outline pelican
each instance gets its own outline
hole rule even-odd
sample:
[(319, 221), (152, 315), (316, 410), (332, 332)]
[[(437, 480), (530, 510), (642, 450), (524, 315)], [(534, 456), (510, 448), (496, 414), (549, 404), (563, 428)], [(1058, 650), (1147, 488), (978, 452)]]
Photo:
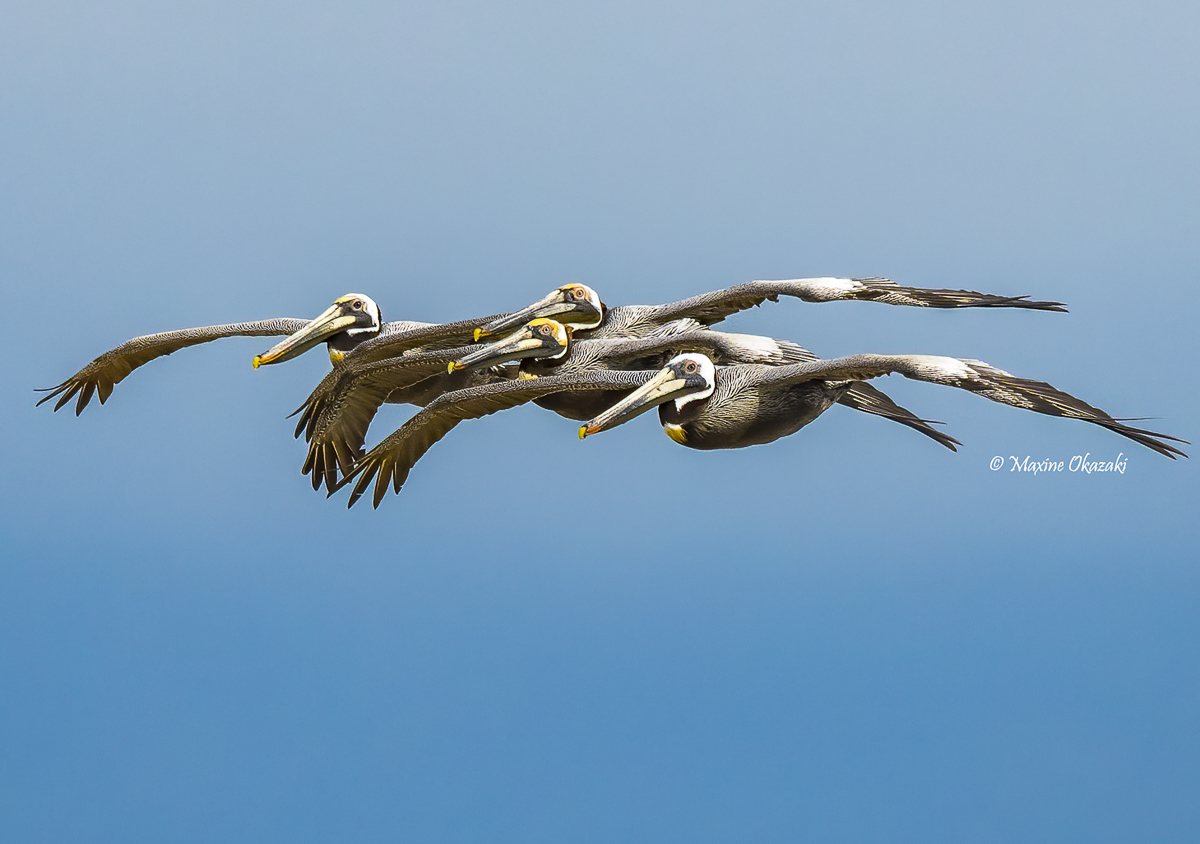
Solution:
[(922, 355), (866, 355), (772, 367), (749, 365), (718, 368), (709, 356), (686, 352), (674, 358), (647, 383), (580, 428), (580, 438), (611, 428), (657, 406), (664, 431), (676, 442), (695, 449), (727, 449), (767, 443), (794, 433), (821, 414), (848, 389), (849, 383), (896, 372), (912, 379), (961, 388), (1001, 403), (1049, 415), (1080, 419), (1104, 427), (1170, 458), (1187, 455), (1166, 441), (1187, 443), (1177, 438), (1128, 426), (1100, 410), (1046, 383), (1016, 377), (981, 361)]
[[(450, 370), (520, 360), (519, 378), (537, 378), (558, 372), (564, 362), (572, 362), (572, 368), (590, 368), (600, 359), (644, 348), (648, 352), (643, 358), (627, 359), (626, 369), (656, 368), (666, 361), (672, 353), (684, 350), (708, 351), (719, 363), (780, 365), (820, 360), (816, 354), (792, 342), (762, 336), (722, 332), (705, 329), (653, 335), (640, 344), (606, 340), (574, 340), (574, 332), (556, 321), (540, 317), (508, 337), (470, 353), (451, 365)], [(892, 401), (886, 394), (865, 383), (855, 383), (839, 398), (838, 402), (854, 409), (882, 416), (912, 427), (954, 451), (959, 441), (929, 426), (929, 420), (923, 420)], [(613, 396), (606, 391), (559, 391), (533, 400), (540, 406), (568, 418), (582, 421), (592, 418), (611, 405)]]
[(691, 327), (714, 324), (737, 312), (760, 305), (766, 300), (777, 301), (779, 296), (790, 296), (809, 302), (824, 302), (841, 300), (864, 300), (896, 305), (939, 308), (1010, 307), (1065, 312), (1067, 308), (1060, 302), (1030, 301), (1027, 296), (998, 296), (964, 290), (926, 289), (900, 286), (885, 278), (814, 278), (804, 279), (751, 282), (662, 305), (636, 305), (607, 308), (593, 289), (583, 284), (573, 283), (559, 287), (540, 300), (516, 312), (481, 325), (475, 333), (475, 339), (508, 332), (539, 317), (553, 318), (590, 338), (643, 336), (673, 321), (693, 320)]
[[(754, 355), (762, 360), (779, 362), (797, 357), (808, 360), (812, 353), (781, 341), (703, 330), (667, 337), (570, 341), (568, 330), (554, 320), (538, 319), (517, 335), (495, 344), (486, 357), (475, 356), (479, 365), (540, 355), (547, 358), (556, 354), (563, 359), (552, 374), (488, 384), (444, 393), (436, 398), (359, 460), (331, 492), (354, 482), (348, 505), (353, 506), (374, 480), (373, 506), (378, 507), (390, 484), (398, 493), (413, 466), (429, 448), (463, 420), (476, 418), (560, 393), (583, 394), (606, 406), (656, 376), (656, 364), (646, 362), (665, 359), (680, 348), (703, 348), (708, 356), (723, 360)], [(856, 393), (860, 409), (905, 423), (951, 448), (958, 442), (936, 430), (877, 391)], [(360, 408), (379, 399), (367, 390), (355, 391), (349, 401)]]
[[(96, 394), (101, 404), (105, 403), (116, 385), (137, 368), (155, 359), (187, 347), (235, 336), (290, 336), (272, 349), (254, 359), (254, 366), (280, 362), (296, 357), (324, 340), (328, 344), (331, 361), (338, 363), (349, 349), (380, 334), (382, 324), (378, 306), (370, 297), (360, 294), (349, 294), (336, 300), (330, 308), (313, 320), (285, 318), (192, 328), (136, 337), (102, 354), (70, 378), (55, 387), (39, 391), (48, 393), (38, 401), (38, 405), (58, 397), (53, 409), (57, 411), (78, 394), (75, 411), (78, 416)], [(422, 323), (389, 323), (388, 328), (393, 331), (426, 325)]]

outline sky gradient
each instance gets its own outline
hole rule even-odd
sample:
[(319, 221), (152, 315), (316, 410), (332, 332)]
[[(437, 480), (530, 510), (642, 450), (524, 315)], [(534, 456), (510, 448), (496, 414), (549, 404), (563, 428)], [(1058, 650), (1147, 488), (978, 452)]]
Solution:
[[(1171, 461), (1095, 426), (1021, 412), (963, 392), (889, 377), (876, 385), (964, 442), (957, 455), (903, 427), (836, 407), (796, 436), (752, 449), (701, 454), (672, 444), (651, 415), (580, 444), (574, 423), (530, 406), (462, 425), (434, 447), (378, 511), (312, 493), (287, 418), (329, 366), (322, 353), (253, 371), (270, 339), (232, 339), (176, 353), (136, 372), (81, 417), (34, 407), (35, 394), (131, 336), (189, 326), (318, 313), (347, 291), (372, 295), (388, 319), (450, 321), (520, 307), (568, 280), (591, 284), (609, 304), (664, 302), (762, 277), (857, 276), (1066, 301), (1070, 314), (997, 310), (928, 312), (862, 303), (774, 303), (727, 320), (727, 329), (791, 339), (827, 357), (864, 352), (937, 354), (980, 359), (1194, 443), (1198, 413), (1193, 366), (1200, 214), (1200, 12), (1184, 3), (926, 3), (576, 4), (206, 3), (17, 3), (0, 9), (0, 273), (15, 341), (0, 368), (0, 419), (11, 481), (0, 490), (0, 829), (13, 841), (1087, 841), (1194, 841), (1200, 832), (1200, 577), (1194, 460)], [(1124, 474), (1011, 473), (1008, 457), (1066, 460), (1127, 458)], [(376, 442), (409, 412), (389, 406), (371, 431)]]

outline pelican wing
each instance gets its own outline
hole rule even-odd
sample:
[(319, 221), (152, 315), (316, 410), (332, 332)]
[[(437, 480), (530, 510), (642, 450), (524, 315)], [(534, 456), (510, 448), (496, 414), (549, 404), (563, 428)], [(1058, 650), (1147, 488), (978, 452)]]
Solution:
[(309, 320), (280, 318), (269, 320), (192, 328), (137, 337), (99, 356), (69, 379), (55, 387), (39, 390), (48, 393), (38, 401), (38, 405), (58, 397), (53, 410), (57, 411), (78, 394), (75, 411), (78, 416), (96, 393), (101, 404), (105, 403), (115, 386), (135, 369), (156, 358), (170, 354), (180, 349), (232, 336), (287, 336), (308, 325)]
[(296, 412), (300, 415), (295, 434), (305, 433), (310, 446), (301, 472), (310, 474), (314, 490), (319, 490), (323, 482), (331, 492), (338, 486), (338, 472), (348, 474), (362, 454), (368, 428), (379, 408), (394, 393), (421, 383), (431, 378), (452, 378), (446, 373), (447, 366), (460, 352), (456, 348), (409, 355), (396, 359), (377, 361), (366, 366), (340, 367), (329, 374)]
[(432, 349), (455, 348), (472, 342), (475, 328), (489, 321), (509, 316), (507, 314), (496, 314), (475, 319), (443, 324), (434, 324), (411, 328), (407, 325), (400, 331), (391, 330), (360, 344), (347, 355), (345, 362), (365, 365), (378, 361), (397, 357), (406, 352), (420, 348)]
[(813, 380), (863, 380), (897, 372), (909, 378), (964, 389), (994, 401), (1052, 416), (1081, 419), (1115, 432), (1170, 458), (1188, 455), (1166, 441), (1187, 443), (1179, 438), (1129, 426), (1105, 412), (1044, 382), (1020, 378), (981, 361), (934, 356), (912, 355), (904, 356), (859, 355), (844, 358), (765, 369), (754, 378), (760, 384), (781, 385)]
[(694, 329), (683, 332), (670, 334), (656, 334), (639, 338), (605, 338), (574, 341), (571, 350), (572, 359), (601, 360), (610, 368), (622, 368), (654, 356), (670, 357), (680, 352), (703, 352), (718, 364), (756, 363), (774, 365), (819, 360), (816, 354), (794, 343), (762, 336), (730, 333), (703, 329)]
[(922, 419), (892, 400), (888, 395), (867, 383), (860, 382), (852, 385), (842, 397), (838, 399), (838, 403), (856, 410), (879, 416), (911, 428), (929, 437), (952, 451), (956, 451), (961, 442), (949, 435), (932, 427), (933, 424), (943, 424), (932, 420)]
[(655, 373), (647, 370), (629, 371), (593, 371), (489, 384), (446, 393), (433, 401), (370, 451), (355, 467), (340, 486), (355, 482), (347, 506), (352, 506), (374, 482), (373, 506), (378, 507), (390, 485), (399, 492), (412, 467), (432, 446), (463, 420), (477, 418), (527, 403), (547, 395), (567, 390), (631, 390), (646, 382)]
[(895, 305), (940, 308), (993, 307), (1009, 307), (1056, 311), (1067, 310), (1061, 302), (1030, 301), (1027, 296), (999, 296), (964, 290), (930, 289), (900, 286), (885, 278), (814, 278), (776, 281), (754, 281), (672, 303), (654, 307), (654, 315), (657, 320), (690, 318), (707, 325), (718, 322), (735, 313), (760, 305), (766, 300), (777, 301), (780, 296), (794, 297), (809, 302), (824, 302), (842, 300), (865, 300)]

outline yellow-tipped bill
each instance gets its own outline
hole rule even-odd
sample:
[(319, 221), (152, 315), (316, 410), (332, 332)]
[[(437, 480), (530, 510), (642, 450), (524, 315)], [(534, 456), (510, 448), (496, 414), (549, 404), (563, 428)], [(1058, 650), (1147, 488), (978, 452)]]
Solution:
[(581, 427), (579, 433), (581, 440), (589, 435), (601, 432), (624, 423), (676, 397), (689, 387), (688, 382), (670, 367), (663, 369), (650, 380), (619, 402)]
[(266, 352), (254, 358), (252, 363), (255, 369), (261, 365), (282, 362), (296, 357), (332, 336), (355, 326), (359, 320), (354, 314), (348, 313), (340, 300), (319, 316)]
[(492, 366), (523, 358), (555, 358), (565, 354), (569, 345), (569, 335), (567, 329), (556, 321), (548, 319), (535, 319), (514, 333), (494, 343), (484, 346), (452, 363), (450, 371), (480, 366)]
[(594, 328), (600, 324), (604, 315), (604, 308), (595, 291), (585, 285), (573, 283), (558, 288), (536, 302), (505, 317), (499, 318), (476, 329), (474, 337), (477, 343), (481, 337), (504, 333), (538, 318), (550, 318), (576, 329)]

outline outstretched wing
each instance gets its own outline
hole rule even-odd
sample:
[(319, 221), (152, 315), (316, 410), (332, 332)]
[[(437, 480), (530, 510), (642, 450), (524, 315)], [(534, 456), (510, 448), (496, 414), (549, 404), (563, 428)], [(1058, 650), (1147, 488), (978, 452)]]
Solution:
[(232, 336), (287, 336), (308, 325), (308, 320), (282, 318), (262, 321), (192, 328), (137, 337), (99, 356), (69, 379), (55, 387), (39, 390), (48, 393), (38, 401), (38, 406), (58, 396), (54, 411), (58, 410), (78, 394), (75, 411), (78, 416), (88, 404), (94, 394), (98, 394), (100, 403), (104, 404), (115, 386), (135, 369), (156, 358), (170, 354), (180, 349)]
[(1187, 443), (1178, 438), (1126, 425), (1102, 411), (1046, 383), (1017, 377), (981, 361), (934, 356), (913, 355), (908, 356), (858, 355), (844, 358), (765, 369), (754, 376), (759, 384), (785, 385), (812, 380), (863, 380), (897, 372), (909, 378), (964, 389), (994, 401), (1048, 415), (1080, 419), (1100, 426), (1126, 437), (1170, 458), (1188, 455), (1166, 441)]
[(406, 352), (419, 348), (430, 350), (458, 347), (472, 342), (475, 328), (489, 321), (506, 317), (506, 313), (450, 323), (426, 325), (416, 328), (408, 328), (398, 331), (387, 331), (379, 336), (361, 343), (348, 353), (344, 362), (365, 365), (378, 361), (397, 357)]
[(310, 446), (301, 472), (310, 474), (314, 490), (319, 490), (323, 482), (331, 492), (338, 486), (338, 472), (347, 475), (362, 454), (368, 428), (380, 406), (396, 393), (434, 379), (445, 380), (445, 390), (466, 386), (473, 373), (447, 374), (447, 365), (461, 352), (458, 348), (428, 352), (420, 352), (394, 359), (378, 361), (365, 366), (340, 367), (327, 375), (296, 413), (301, 414), (294, 435), (305, 434)]
[(355, 482), (347, 506), (352, 506), (374, 481), (373, 506), (378, 507), (390, 485), (398, 493), (411, 469), (422, 456), (461, 421), (484, 416), (524, 404), (547, 395), (567, 390), (631, 390), (646, 382), (655, 373), (647, 370), (630, 371), (593, 371), (497, 383), (446, 393), (433, 401), (370, 451), (344, 480), (342, 486)]
[(641, 338), (605, 338), (574, 341), (570, 354), (573, 361), (601, 361), (608, 369), (639, 368), (634, 365), (656, 356), (670, 357), (681, 352), (702, 352), (720, 365), (751, 364), (777, 365), (818, 360), (816, 354), (794, 343), (763, 336), (724, 332), (699, 328), (692, 328), (678, 333), (655, 333)]
[[(462, 353), (462, 347), (472, 342), (475, 326), (496, 316), (442, 324), (403, 324), (357, 346), (317, 386), (302, 406), (291, 415), (299, 415), (295, 433), (296, 438), (303, 432), (310, 446), (301, 472), (310, 475), (315, 491), (324, 483), (331, 492), (337, 487), (337, 472), (348, 473), (361, 455), (367, 430), (379, 407), (386, 401), (406, 401), (413, 397), (398, 398), (394, 395), (440, 375), (447, 381), (445, 389), (465, 387), (471, 379), (467, 373), (451, 376), (445, 375), (446, 365)], [(420, 391), (422, 397), (412, 400), (424, 402), (429, 391)]]
[(655, 320), (690, 318), (708, 326), (733, 314), (761, 304), (766, 300), (777, 301), (780, 296), (794, 297), (809, 302), (825, 302), (843, 300), (872, 301), (895, 305), (937, 308), (1008, 307), (1055, 311), (1066, 311), (1065, 305), (1057, 302), (1030, 301), (1027, 296), (1000, 296), (965, 290), (931, 289), (900, 286), (885, 278), (815, 278), (807, 279), (772, 281), (754, 281), (672, 303), (652, 307)]

